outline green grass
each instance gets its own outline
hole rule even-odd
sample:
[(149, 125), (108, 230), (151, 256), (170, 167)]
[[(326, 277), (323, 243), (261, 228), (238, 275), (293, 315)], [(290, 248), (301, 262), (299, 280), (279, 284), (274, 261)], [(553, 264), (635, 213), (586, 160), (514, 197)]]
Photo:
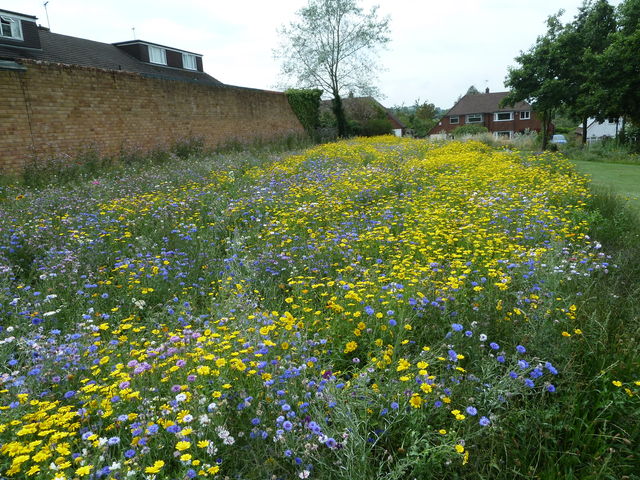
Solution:
[(640, 214), (640, 165), (620, 164), (575, 160), (572, 159), (580, 172), (591, 177), (592, 186), (599, 189), (609, 190), (617, 195), (623, 200), (628, 200), (630, 205)]

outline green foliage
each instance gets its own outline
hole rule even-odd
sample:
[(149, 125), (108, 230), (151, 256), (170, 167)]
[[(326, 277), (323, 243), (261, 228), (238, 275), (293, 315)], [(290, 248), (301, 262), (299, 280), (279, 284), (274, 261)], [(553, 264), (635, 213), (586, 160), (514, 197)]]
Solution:
[(390, 134), (392, 130), (392, 124), (387, 118), (373, 118), (367, 120), (362, 124), (353, 121), (350, 125), (353, 134), (359, 136), (373, 136)]
[(455, 128), (452, 133), (455, 137), (467, 135), (474, 135), (488, 132), (487, 128), (481, 125), (463, 125)]
[(428, 133), (437, 123), (442, 116), (444, 111), (433, 104), (426, 101), (422, 102), (416, 100), (413, 106), (397, 106), (391, 109), (392, 113), (404, 124), (413, 131), (414, 136), (420, 138), (425, 137)]
[(320, 107), (320, 99), (323, 92), (319, 89), (290, 89), (285, 92), (289, 103), (292, 109), (309, 135), (313, 136), (320, 123), (319, 113)]

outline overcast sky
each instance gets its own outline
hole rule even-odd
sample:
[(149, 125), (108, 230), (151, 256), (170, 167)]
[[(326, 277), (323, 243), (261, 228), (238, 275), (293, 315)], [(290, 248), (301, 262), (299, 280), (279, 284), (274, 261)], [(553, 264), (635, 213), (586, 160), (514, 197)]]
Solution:
[[(509, 65), (515, 65), (514, 58), (520, 51), (527, 50), (546, 29), (545, 20), (561, 8), (565, 10), (564, 21), (571, 21), (583, 0), (378, 0), (361, 0), (361, 5), (367, 9), (376, 4), (380, 6), (380, 14), (391, 17), (391, 41), (386, 50), (381, 51), (379, 59), (383, 69), (376, 83), (382, 94), (379, 100), (388, 107), (428, 100), (443, 108), (451, 107), (457, 98), (473, 84), (482, 92), (487, 86), (492, 91), (504, 91), (504, 81)], [(205, 71), (224, 83), (263, 89), (276, 89), (279, 81), (279, 66), (272, 53), (279, 43), (278, 27), (295, 19), (295, 12), (306, 4), (305, 0), (48, 0), (48, 12), (51, 29), (57, 33), (110, 43), (133, 39), (133, 26), (136, 38), (202, 54)], [(42, 0), (0, 0), (0, 8), (37, 16), (41, 25), (48, 25)], [(609, 0), (614, 6), (622, 0)]]

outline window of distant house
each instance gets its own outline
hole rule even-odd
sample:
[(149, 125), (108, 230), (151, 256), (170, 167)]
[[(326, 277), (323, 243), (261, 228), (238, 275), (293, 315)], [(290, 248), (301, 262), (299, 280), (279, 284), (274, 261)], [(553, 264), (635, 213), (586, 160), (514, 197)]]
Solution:
[(529, 120), (531, 117), (531, 112), (529, 111), (524, 111), (520, 112), (520, 119), (523, 120)]
[(167, 65), (166, 54), (166, 49), (149, 45), (148, 47), (149, 53), (149, 61), (156, 64)]
[(22, 32), (21, 27), (21, 22), (17, 19), (10, 17), (2, 15), (0, 18), (0, 37), (10, 38), (19, 40), (23, 40)]
[(197, 70), (196, 57), (195, 55), (183, 53), (182, 56), (183, 67), (186, 69), (193, 70)]
[(481, 123), (483, 119), (482, 116), (482, 114), (470, 114), (466, 116), (466, 123)]
[(498, 112), (494, 113), (494, 121), (509, 121), (513, 120), (513, 112)]
[(617, 122), (617, 118), (613, 117), (611, 117), (607, 119), (609, 124), (616, 124)]
[(450, 116), (450, 124), (459, 124), (459, 116)]

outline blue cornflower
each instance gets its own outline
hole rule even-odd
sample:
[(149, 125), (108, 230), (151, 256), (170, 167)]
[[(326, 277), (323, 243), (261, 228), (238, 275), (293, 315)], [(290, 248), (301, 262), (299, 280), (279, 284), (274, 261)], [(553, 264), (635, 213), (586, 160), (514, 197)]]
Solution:
[(330, 437), (325, 441), (325, 445), (329, 448), (333, 449), (337, 447), (337, 443), (335, 439)]
[(366, 313), (369, 315), (373, 315), (375, 312), (374, 308), (370, 306), (366, 306), (364, 310), (365, 310), (365, 314)]
[(546, 388), (548, 392), (553, 393), (557, 390), (553, 384), (549, 384)]
[(136, 453), (134, 449), (130, 449), (124, 452), (124, 456), (129, 459), (130, 458), (132, 458)]
[(516, 347), (516, 351), (521, 354), (527, 353), (525, 347), (521, 345), (517, 345)]
[(547, 368), (551, 374), (552, 373), (553, 375), (557, 375), (558, 373), (557, 369), (549, 362), (546, 362), (545, 364), (545, 368)]
[(485, 416), (482, 416), (479, 420), (479, 424), (482, 426), (487, 426), (491, 423), (489, 419)]
[(260, 424), (260, 418), (256, 417), (251, 420), (252, 425), (256, 426)]
[(505, 357), (502, 355), (498, 355), (496, 358), (497, 361), (501, 363), (504, 363), (505, 361)]
[(533, 388), (535, 386), (534, 381), (528, 378), (524, 380), (525, 385), (531, 388)]
[(390, 405), (391, 409), (396, 410), (399, 408), (399, 404), (398, 403), (394, 401), (393, 403), (392, 401)]
[(461, 324), (457, 323), (453, 323), (451, 326), (454, 331), (459, 331), (463, 330), (463, 326)]
[(120, 438), (116, 436), (115, 436), (108, 439), (107, 444), (112, 446), (120, 443)]
[(291, 431), (293, 427), (293, 425), (290, 421), (286, 420), (287, 421), (284, 421), (282, 426), (285, 431)]
[(472, 406), (468, 406), (466, 409), (466, 411), (469, 415), (473, 416), (477, 415), (477, 410), (476, 408)]
[(500, 348), (500, 347), (497, 343), (493, 342), (492, 342), (489, 344), (492, 349), (495, 350), (499, 350)]

